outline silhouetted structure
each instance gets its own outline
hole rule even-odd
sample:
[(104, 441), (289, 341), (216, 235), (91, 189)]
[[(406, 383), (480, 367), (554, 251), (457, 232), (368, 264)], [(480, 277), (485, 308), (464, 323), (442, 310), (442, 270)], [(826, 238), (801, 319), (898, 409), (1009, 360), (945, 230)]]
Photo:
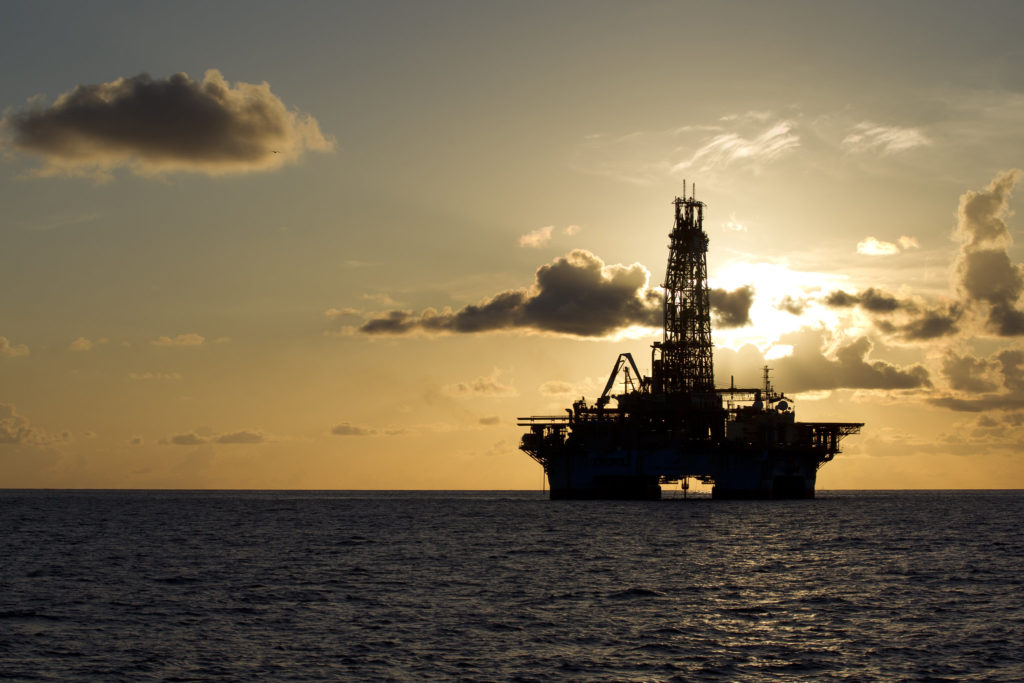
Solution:
[[(519, 446), (545, 468), (552, 498), (658, 499), (662, 484), (682, 481), (684, 490), (690, 477), (713, 485), (713, 498), (813, 498), (818, 467), (840, 453), (839, 440), (860, 430), (864, 423), (826, 422), (796, 422), (791, 399), (773, 391), (766, 366), (761, 388), (714, 387), (710, 310), (706, 260), (708, 237), (702, 228), (704, 204), (684, 194), (683, 198), (674, 199), (675, 214), (665, 284), (663, 340), (652, 345), (652, 377), (643, 377), (630, 353), (620, 354), (601, 396), (592, 405), (582, 399), (574, 403), (565, 416), (536, 416), (519, 418), (519, 425), (530, 427)], [(611, 394), (621, 373), (623, 393)]]

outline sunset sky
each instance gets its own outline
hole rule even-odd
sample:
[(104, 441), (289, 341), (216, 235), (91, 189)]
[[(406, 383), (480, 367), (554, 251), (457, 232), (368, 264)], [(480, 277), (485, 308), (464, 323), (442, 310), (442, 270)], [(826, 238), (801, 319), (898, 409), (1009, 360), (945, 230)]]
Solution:
[(710, 285), (718, 291), (714, 332), (716, 382), (755, 385), (767, 358), (776, 387), (795, 397), (798, 419), (860, 421), (867, 425), (819, 475), (818, 489), (1024, 487), (1024, 219), (1014, 215), (1024, 197), (1024, 94), (1024, 3), (899, 2), (895, 3), (447, 2), (4, 3), (0, 52), (0, 487), (112, 488), (540, 489), (541, 468), (519, 449), (518, 415), (558, 413), (579, 397), (597, 398), (619, 352), (631, 351), (646, 372), (661, 323), (647, 305), (664, 276), (672, 206), (685, 178), (705, 204)]

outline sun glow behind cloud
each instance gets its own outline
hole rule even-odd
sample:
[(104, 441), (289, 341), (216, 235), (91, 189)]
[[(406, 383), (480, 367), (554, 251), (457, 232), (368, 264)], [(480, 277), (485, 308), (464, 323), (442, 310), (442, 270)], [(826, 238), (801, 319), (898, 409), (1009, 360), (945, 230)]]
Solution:
[[(731, 290), (746, 285), (753, 287), (755, 294), (750, 310), (751, 325), (734, 328), (714, 327), (714, 345), (735, 350), (746, 344), (752, 344), (774, 358), (786, 355), (784, 348), (775, 346), (781, 336), (812, 324), (821, 324), (831, 327), (838, 325), (839, 317), (836, 312), (817, 303), (822, 293), (840, 287), (846, 280), (841, 276), (812, 272), (792, 270), (788, 265), (780, 263), (754, 263), (746, 261), (733, 261), (718, 269), (709, 278), (709, 285)], [(799, 300), (805, 304), (799, 316), (780, 307), (785, 301)]]

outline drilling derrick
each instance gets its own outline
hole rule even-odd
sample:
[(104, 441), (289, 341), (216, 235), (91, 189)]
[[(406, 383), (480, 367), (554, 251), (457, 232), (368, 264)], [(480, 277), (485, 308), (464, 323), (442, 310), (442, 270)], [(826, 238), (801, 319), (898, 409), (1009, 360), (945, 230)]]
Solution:
[(670, 235), (670, 248), (665, 282), (664, 317), (664, 336), (662, 342), (654, 344), (655, 352), (660, 351), (660, 358), (655, 358), (653, 365), (655, 391), (673, 394), (706, 394), (714, 392), (711, 327), (706, 257), (709, 239), (702, 226), (704, 204), (693, 197), (686, 198), (684, 190), (684, 197), (674, 199), (675, 215), (674, 227)]

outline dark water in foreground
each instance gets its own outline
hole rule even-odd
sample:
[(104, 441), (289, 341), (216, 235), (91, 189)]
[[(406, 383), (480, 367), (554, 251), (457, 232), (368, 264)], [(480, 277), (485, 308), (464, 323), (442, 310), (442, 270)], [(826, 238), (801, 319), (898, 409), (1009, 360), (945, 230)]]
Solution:
[(58, 492), (0, 491), (0, 680), (303, 680), (448, 679), (479, 680), (1024, 680), (1024, 492), (823, 492), (817, 501), (767, 502), (686, 501), (640, 502), (549, 501), (528, 492)]

